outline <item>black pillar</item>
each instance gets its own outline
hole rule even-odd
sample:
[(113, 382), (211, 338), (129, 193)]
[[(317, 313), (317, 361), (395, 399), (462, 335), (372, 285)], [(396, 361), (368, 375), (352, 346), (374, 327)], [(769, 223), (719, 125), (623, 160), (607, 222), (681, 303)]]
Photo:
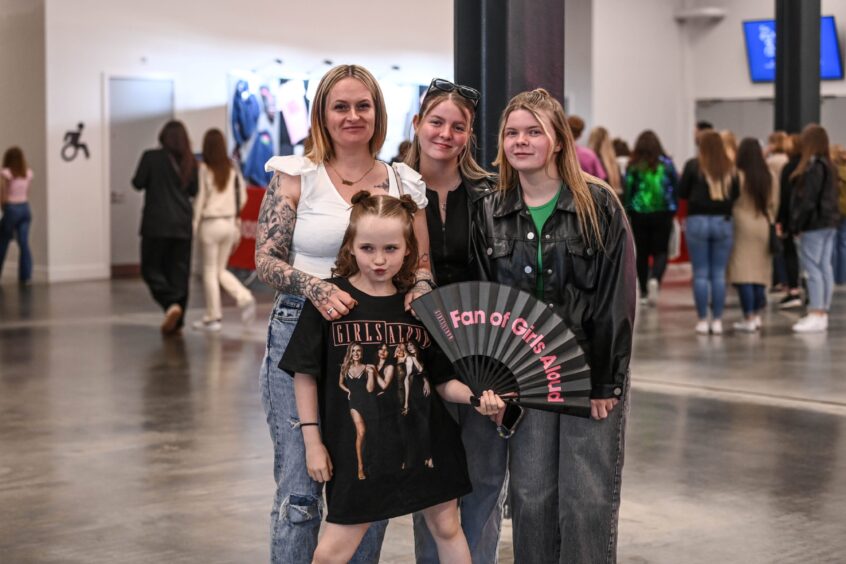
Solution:
[(775, 0), (776, 10), (776, 68), (775, 91), (775, 129), (794, 133), (798, 132), (809, 123), (820, 123), (820, 19), (821, 13), (820, 0)]
[(477, 155), (480, 164), (489, 168), (496, 155), (499, 118), (509, 99), (516, 93), (540, 87), (545, 88), (563, 104), (564, 98), (564, 0), (454, 0), (454, 73), (456, 82), (477, 88), (482, 94), (474, 127), (479, 144)]

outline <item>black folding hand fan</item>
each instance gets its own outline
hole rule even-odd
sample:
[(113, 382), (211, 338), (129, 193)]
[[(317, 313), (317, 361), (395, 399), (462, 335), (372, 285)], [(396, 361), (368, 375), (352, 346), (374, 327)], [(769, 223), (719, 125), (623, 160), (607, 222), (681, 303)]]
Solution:
[(527, 293), (507, 286), (488, 282), (465, 282), (438, 288), (414, 301), (412, 307), (435, 341), (453, 363), (461, 378), (477, 396), (490, 389), (507, 400), (527, 407), (586, 417), (590, 416), (590, 370), (583, 351), (565, 322), (546, 305)]

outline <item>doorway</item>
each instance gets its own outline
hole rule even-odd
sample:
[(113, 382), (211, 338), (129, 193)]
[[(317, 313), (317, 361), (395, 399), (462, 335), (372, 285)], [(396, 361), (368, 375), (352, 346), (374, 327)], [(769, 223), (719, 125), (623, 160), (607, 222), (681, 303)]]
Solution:
[(169, 79), (109, 78), (109, 158), (111, 269), (112, 278), (138, 276), (140, 272), (140, 246), (139, 229), (143, 204), (143, 194), (132, 187), (131, 180), (143, 152), (158, 145), (157, 138), (162, 126), (174, 116), (173, 81)]

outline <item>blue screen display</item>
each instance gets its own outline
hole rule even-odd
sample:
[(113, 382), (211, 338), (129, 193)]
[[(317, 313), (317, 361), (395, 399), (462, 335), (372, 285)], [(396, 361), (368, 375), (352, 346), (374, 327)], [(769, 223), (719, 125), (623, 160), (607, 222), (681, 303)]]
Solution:
[[(749, 21), (743, 22), (744, 33), (750, 74), (753, 82), (773, 82), (775, 78), (776, 27), (774, 19)], [(834, 16), (823, 16), (821, 20), (820, 76), (822, 80), (843, 79), (843, 70)]]

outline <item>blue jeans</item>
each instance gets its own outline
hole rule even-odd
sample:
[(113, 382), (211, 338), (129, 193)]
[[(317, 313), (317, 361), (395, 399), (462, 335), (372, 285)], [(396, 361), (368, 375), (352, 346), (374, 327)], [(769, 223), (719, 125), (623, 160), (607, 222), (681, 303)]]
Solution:
[[(306, 298), (277, 293), (269, 324), (266, 350), (260, 373), (260, 385), (263, 405), (274, 446), (274, 475), (277, 486), (271, 517), (271, 561), (275, 564), (299, 564), (311, 561), (317, 542), (318, 533), (323, 513), (322, 485), (312, 480), (308, 475), (305, 462), (305, 449), (297, 412), (292, 377), (277, 366), (289, 342)], [(387, 520), (372, 524), (361, 543), (352, 561), (361, 564), (378, 563)]]
[(18, 203), (16, 204), (7, 204), (0, 220), (0, 275), (2, 274), (2, 270), (9, 244), (13, 238), (17, 240), (20, 251), (18, 270), (18, 279), (22, 282), (30, 281), (32, 274), (32, 258), (29, 246), (28, 236), (32, 218), (29, 203)]
[(836, 234), (833, 261), (835, 284), (846, 284), (846, 217), (841, 219)]
[(693, 293), (698, 316), (701, 320), (707, 318), (710, 292), (710, 304), (713, 319), (721, 319), (725, 303), (726, 291), (725, 275), (733, 240), (733, 227), (731, 218), (721, 216), (695, 215), (686, 219), (686, 239), (693, 270)]
[[(497, 559), (503, 508), (507, 479), (507, 441), (497, 435), (495, 424), (488, 418), (480, 415), (472, 407), (461, 405), (459, 409), (459, 420), (473, 492), (460, 499), (461, 524), (470, 549), (473, 563), (495, 563)], [(415, 554), (417, 564), (437, 564), (439, 560), (435, 543), (421, 513), (414, 513)]]
[(835, 228), (829, 228), (802, 232), (799, 237), (799, 253), (802, 266), (807, 275), (807, 289), (809, 304), (809, 309), (826, 311), (830, 310), (834, 283), (834, 275), (832, 265), (832, 255), (834, 250)]
[(514, 561), (523, 564), (581, 563), (598, 564), (616, 562), (617, 536), (626, 423), (629, 409), (628, 381), (623, 399), (605, 420), (601, 421), (537, 410), (528, 409), (514, 436), (509, 439), (509, 462), (514, 550)]
[(747, 283), (745, 284), (735, 284), (739, 297), (741, 308), (745, 317), (750, 316), (763, 309), (766, 305), (766, 294), (764, 285)]

